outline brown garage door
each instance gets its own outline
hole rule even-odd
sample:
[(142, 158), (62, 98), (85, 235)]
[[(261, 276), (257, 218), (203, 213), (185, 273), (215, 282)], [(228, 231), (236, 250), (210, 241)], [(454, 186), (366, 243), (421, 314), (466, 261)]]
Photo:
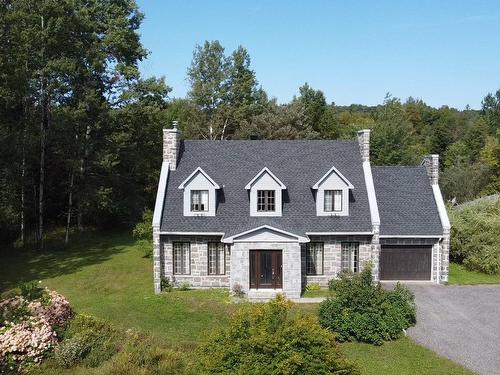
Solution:
[(382, 246), (380, 258), (380, 280), (431, 280), (431, 266), (432, 246)]

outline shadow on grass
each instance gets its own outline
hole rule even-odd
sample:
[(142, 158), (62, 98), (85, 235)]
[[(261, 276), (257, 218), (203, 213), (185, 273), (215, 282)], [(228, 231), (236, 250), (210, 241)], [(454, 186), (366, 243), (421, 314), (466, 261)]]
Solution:
[(73, 237), (69, 246), (65, 248), (60, 240), (50, 240), (46, 242), (45, 250), (41, 252), (33, 249), (19, 248), (6, 248), (0, 249), (0, 293), (16, 286), (21, 282), (45, 279), (77, 272), (87, 266), (105, 262), (113, 255), (121, 252), (127, 247), (134, 243), (132, 236), (123, 233), (109, 234), (103, 234), (96, 232), (85, 232)]

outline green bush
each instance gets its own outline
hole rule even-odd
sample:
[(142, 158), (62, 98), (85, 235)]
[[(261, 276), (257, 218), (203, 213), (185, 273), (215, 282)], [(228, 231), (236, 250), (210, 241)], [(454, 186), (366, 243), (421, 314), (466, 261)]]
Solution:
[(320, 327), (316, 320), (309, 316), (293, 316), (289, 313), (292, 303), (279, 296), (274, 300), (265, 304), (256, 304), (242, 307), (231, 317), (229, 327), (216, 331), (198, 349), (199, 364), (197, 373), (204, 374), (358, 374), (357, 370), (344, 358), (335, 342), (332, 334)]
[(85, 344), (89, 348), (85, 352), (81, 359), (81, 363), (87, 367), (96, 367), (113, 357), (119, 351), (122, 340), (121, 333), (113, 327), (107, 322), (88, 315), (77, 315), (70, 324), (65, 334), (65, 339), (70, 340), (75, 337), (79, 337)]
[(163, 277), (162, 276), (160, 285), (161, 287), (161, 291), (171, 292), (173, 289), (175, 285), (175, 281), (167, 277)]
[(306, 285), (305, 290), (310, 292), (317, 291), (321, 290), (321, 287), (319, 283), (310, 283)]
[(178, 290), (183, 291), (187, 291), (191, 290), (191, 284), (188, 282), (184, 282), (180, 284), (179, 283)]
[(152, 228), (153, 212), (148, 209), (144, 211), (142, 216), (142, 220), (136, 224), (133, 230), (133, 237), (138, 241), (138, 245), (144, 253), (144, 257), (151, 257), (153, 248), (152, 245)]
[(452, 227), (451, 232), (451, 243), (450, 256), (451, 260), (464, 265), (467, 269), (482, 272), (488, 274), (500, 274), (500, 199), (485, 199), (470, 203), (463, 206), (449, 210)]
[(55, 359), (58, 365), (65, 368), (70, 368), (74, 366), (85, 357), (88, 352), (90, 351), (90, 347), (86, 337), (82, 335), (76, 335), (64, 341), (58, 346), (55, 352)]
[(32, 281), (21, 284), (19, 287), (22, 296), (26, 299), (30, 301), (32, 301), (36, 299), (40, 299), (44, 294), (45, 293), (45, 289), (41, 287), (40, 282), (38, 281)]
[(337, 341), (347, 341), (356, 340), (381, 345), (384, 341), (399, 338), (404, 330), (416, 323), (416, 310), (413, 293), (408, 289), (399, 284), (391, 291), (384, 290), (380, 284), (373, 284), (371, 271), (370, 267), (366, 267), (360, 274), (353, 274), (343, 273), (339, 275), (339, 279), (330, 281), (330, 288), (335, 294), (335, 298), (329, 298), (320, 304), (319, 313), (319, 321), (322, 326), (336, 333)]

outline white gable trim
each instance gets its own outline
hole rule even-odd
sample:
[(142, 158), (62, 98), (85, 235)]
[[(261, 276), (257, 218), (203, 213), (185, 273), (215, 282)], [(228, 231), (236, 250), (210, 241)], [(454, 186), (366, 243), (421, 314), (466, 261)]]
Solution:
[(312, 188), (314, 189), (318, 189), (321, 184), (326, 178), (330, 176), (332, 172), (335, 172), (347, 185), (349, 189), (354, 189), (354, 187), (333, 165), (332, 167), (326, 174), (321, 177), (319, 181), (314, 184)]
[(267, 167), (264, 167), (245, 187), (246, 190), (252, 189), (251, 188), (254, 183), (262, 174), (266, 173), (270, 175), (280, 186), (282, 190), (287, 188), (286, 187)]
[(207, 179), (215, 188), (216, 189), (220, 189), (220, 187), (204, 170), (200, 167), (199, 167), (185, 179), (178, 188), (180, 189), (184, 189), (186, 184), (198, 173), (200, 173), (204, 175)]
[(160, 176), (158, 186), (152, 223), (153, 227), (159, 227), (161, 222), (161, 218), (164, 205), (165, 195), (168, 178), (169, 170), (169, 163), (164, 161), (162, 163)]
[(378, 207), (374, 185), (370, 162), (366, 160), (363, 164), (363, 168), (365, 181), (368, 197), (371, 219), (372, 225), (380, 225), (380, 219)]
[(268, 225), (264, 225), (257, 227), (237, 234), (223, 239), (222, 242), (229, 243), (238, 242), (238, 238), (246, 235), (255, 232), (265, 229), (269, 231), (278, 233), (283, 235), (288, 236), (295, 238), (294, 242), (305, 243), (310, 242), (308, 238), (304, 237), (282, 230), (278, 229)]
[(438, 210), (439, 215), (443, 229), (448, 230), (451, 228), (450, 222), (441, 192), (438, 184), (435, 185), (432, 185), (432, 188), (434, 196)]

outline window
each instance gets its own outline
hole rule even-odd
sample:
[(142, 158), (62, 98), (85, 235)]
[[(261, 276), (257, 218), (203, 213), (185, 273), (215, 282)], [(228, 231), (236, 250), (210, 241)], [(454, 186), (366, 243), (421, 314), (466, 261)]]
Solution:
[(273, 190), (258, 190), (257, 193), (257, 211), (275, 211), (275, 191)]
[(341, 270), (351, 272), (358, 272), (359, 268), (359, 243), (355, 242), (343, 242), (341, 245)]
[(325, 190), (324, 193), (324, 211), (327, 212), (338, 212), (342, 211), (342, 190)]
[(208, 211), (209, 207), (208, 202), (208, 190), (192, 190), (191, 193), (191, 211), (194, 212), (204, 212)]
[(180, 274), (178, 275), (186, 274), (190, 274), (190, 242), (173, 242), (173, 268), (174, 274)]
[(223, 243), (209, 242), (208, 245), (208, 275), (221, 275), (225, 274), (225, 248)]
[(323, 275), (323, 258), (324, 248), (323, 243), (316, 242), (312, 242), (307, 244), (306, 251), (306, 271), (307, 275)]

